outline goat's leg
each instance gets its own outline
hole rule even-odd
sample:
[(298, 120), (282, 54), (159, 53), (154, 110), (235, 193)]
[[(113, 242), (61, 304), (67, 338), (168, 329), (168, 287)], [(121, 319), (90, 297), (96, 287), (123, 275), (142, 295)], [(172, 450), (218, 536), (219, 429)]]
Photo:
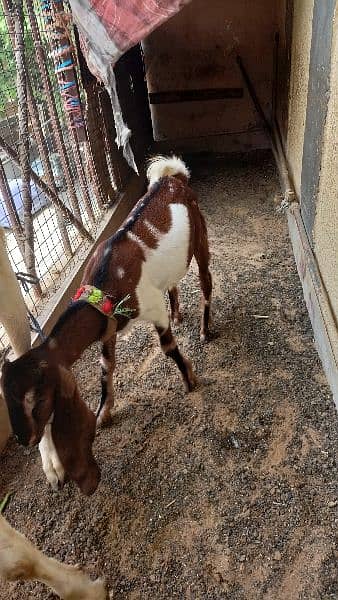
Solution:
[(102, 349), (100, 361), (101, 365), (101, 399), (96, 412), (97, 421), (98, 425), (103, 425), (108, 424), (111, 420), (111, 410), (114, 404), (113, 387), (113, 374), (115, 366), (115, 356), (116, 334), (102, 344)]
[(174, 287), (170, 290), (168, 290), (169, 300), (170, 300), (171, 316), (172, 320), (175, 325), (177, 325), (182, 322), (182, 315), (180, 311), (179, 296), (178, 290), (177, 287)]
[(203, 297), (202, 301), (203, 303), (201, 322), (200, 333), (200, 338), (203, 343), (208, 339), (209, 333), (210, 315), (210, 311), (212, 288), (212, 281), (211, 274), (209, 269), (203, 270), (200, 269), (199, 273)]
[(172, 333), (169, 322), (167, 327), (163, 327), (155, 326), (160, 339), (161, 348), (165, 355), (173, 359), (177, 365), (182, 375), (185, 387), (187, 392), (192, 391), (196, 385), (197, 379), (195, 375), (190, 361), (182, 355), (179, 349), (175, 338)]
[(200, 235), (195, 249), (194, 254), (199, 270), (199, 276), (202, 293), (202, 312), (200, 332), (200, 338), (203, 343), (207, 340), (209, 333), (210, 310), (212, 290), (212, 278), (209, 269), (209, 261), (210, 259), (207, 233), (206, 226), (203, 218), (201, 215), (201, 222)]

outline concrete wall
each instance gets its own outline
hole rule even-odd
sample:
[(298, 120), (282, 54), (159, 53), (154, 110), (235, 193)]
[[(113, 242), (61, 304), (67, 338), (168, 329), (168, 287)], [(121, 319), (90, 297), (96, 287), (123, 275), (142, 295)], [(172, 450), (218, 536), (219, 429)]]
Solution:
[[(243, 88), (243, 97), (167, 104), (155, 104), (151, 106), (153, 126), (155, 140), (189, 140), (188, 147), (192, 149), (194, 140), (203, 141), (207, 149), (222, 150), (217, 136), (223, 135), (223, 146), (225, 150), (244, 150), (257, 147), (267, 147), (267, 139), (262, 133), (261, 124), (243, 84), (242, 78), (236, 63), (236, 55), (240, 54), (252, 79), (261, 102), (268, 115), (271, 110), (274, 36), (283, 19), (284, 10), (280, 10), (280, 0), (238, 0), (232, 3), (221, 0), (212, 0), (206, 4), (204, 0), (194, 0), (177, 15), (154, 32), (143, 44), (149, 93), (177, 90), (203, 90), (213, 88)], [(288, 0), (282, 0), (283, 8)]]
[(287, 144), (287, 157), (300, 207), (302, 233), (298, 235), (294, 227), (290, 229), (294, 250), (302, 258), (297, 263), (315, 336), (316, 344), (335, 397), (338, 404), (338, 188), (338, 23), (338, 0), (295, 0), (293, 10), (293, 30)]
[[(332, 40), (330, 90), (323, 142), (319, 187), (316, 205), (316, 213), (313, 231), (314, 251), (327, 293), (330, 301), (332, 313), (335, 323), (331, 323), (329, 330), (336, 350), (338, 363), (338, 346), (336, 336), (333, 335), (338, 319), (338, 6), (336, 6)], [(326, 318), (329, 323), (332, 316), (326, 310)]]
[(289, 91), (288, 129), (287, 140), (287, 154), (290, 170), (295, 188), (298, 198), (301, 198), (301, 185), (302, 163), (307, 101), (307, 97), (312, 29), (313, 0), (295, 0), (293, 10), (292, 52), (291, 53), (291, 69)]

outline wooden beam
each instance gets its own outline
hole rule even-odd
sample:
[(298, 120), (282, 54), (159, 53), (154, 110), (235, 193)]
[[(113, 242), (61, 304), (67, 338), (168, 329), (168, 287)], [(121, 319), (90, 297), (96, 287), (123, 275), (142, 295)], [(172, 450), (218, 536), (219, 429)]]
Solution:
[(149, 93), (149, 104), (159, 104), (178, 103), (200, 101), (222, 100), (226, 99), (241, 98), (243, 97), (243, 88), (211, 88), (207, 89), (176, 90), (160, 92), (153, 92)]

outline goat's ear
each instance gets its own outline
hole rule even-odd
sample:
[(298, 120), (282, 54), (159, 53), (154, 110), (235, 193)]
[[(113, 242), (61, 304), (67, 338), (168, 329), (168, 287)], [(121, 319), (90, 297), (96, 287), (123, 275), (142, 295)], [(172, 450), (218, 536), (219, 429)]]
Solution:
[(100, 479), (100, 472), (92, 453), (92, 445), (95, 437), (96, 419), (93, 413), (80, 397), (75, 379), (72, 373), (63, 367), (59, 367), (59, 384), (56, 394), (54, 408), (54, 416), (52, 424), (52, 436), (60, 460), (68, 476), (77, 483), (84, 495), (91, 495), (96, 489)]

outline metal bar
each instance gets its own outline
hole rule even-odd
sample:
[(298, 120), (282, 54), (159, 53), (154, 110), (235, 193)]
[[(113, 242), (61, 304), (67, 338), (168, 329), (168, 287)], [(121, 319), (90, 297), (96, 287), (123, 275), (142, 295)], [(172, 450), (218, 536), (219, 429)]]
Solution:
[(200, 101), (222, 100), (226, 99), (243, 98), (243, 88), (207, 88), (205, 89), (178, 90), (159, 92), (152, 92), (148, 94), (150, 104), (159, 104), (178, 103)]
[[(27, 80), (28, 96), (28, 108), (30, 113), (31, 121), (36, 142), (41, 159), (46, 180), (52, 191), (57, 195), (58, 191), (55, 181), (52, 167), (50, 161), (47, 145), (46, 141), (41, 128), (40, 117), (39, 112), (34, 97), (30, 82)], [(70, 257), (73, 255), (67, 229), (63, 216), (59, 209), (56, 209), (56, 216), (59, 229), (64, 250), (67, 256)]]
[(273, 61), (272, 87), (272, 99), (271, 97), (272, 104), (272, 108), (271, 112), (272, 116), (272, 121), (276, 120), (277, 111), (278, 91), (278, 82), (279, 72), (278, 68), (279, 46), (279, 34), (280, 33), (276, 32), (274, 38)]
[(86, 141), (86, 133), (76, 71), (74, 67), (73, 45), (68, 33), (68, 26), (71, 19), (71, 14), (64, 12), (63, 0), (57, 0), (57, 2), (49, 0), (40, 0), (42, 13), (46, 30), (51, 48), (53, 61), (63, 103), (65, 113), (68, 117), (71, 129), (75, 132), (79, 142)]
[(61, 95), (63, 101), (64, 111), (69, 127), (74, 160), (78, 176), (83, 199), (87, 214), (91, 223), (94, 224), (95, 220), (91, 203), (91, 198), (88, 191), (88, 186), (81, 159), (79, 144), (85, 142), (87, 138), (79, 92), (77, 76), (74, 66), (74, 60), (72, 48), (72, 42), (68, 34), (67, 28), (69, 15), (64, 12), (64, 8), (62, 0), (60, 0), (56, 3), (49, 3), (49, 0), (43, 0), (42, 5), (42, 11), (48, 36)]
[(91, 203), (91, 199), (88, 191), (88, 187), (82, 164), (79, 143), (77, 136), (74, 129), (70, 128), (70, 132), (73, 150), (73, 155), (79, 179), (80, 186), (85, 207), (88, 217), (92, 225), (95, 223), (94, 215)]
[[(99, 207), (102, 208), (102, 203), (101, 198), (103, 197), (105, 203), (114, 203), (116, 200), (116, 195), (111, 183), (110, 175), (108, 165), (109, 157), (106, 151), (106, 143), (104, 135), (104, 130), (103, 117), (101, 112), (98, 94), (99, 94), (99, 89), (96, 82), (91, 82), (88, 84), (84, 79), (83, 83), (86, 93), (87, 98), (86, 109), (86, 123), (88, 130), (89, 145), (88, 152), (92, 155), (88, 161), (91, 169), (92, 177), (98, 180), (96, 184), (100, 190), (98, 195), (100, 199)], [(97, 129), (97, 122), (98, 114), (103, 126)], [(100, 167), (99, 173), (96, 172), (96, 165)], [(91, 158), (95, 156), (95, 161)]]
[(270, 124), (259, 101), (259, 100), (252, 82), (243, 64), (241, 57), (237, 56), (237, 62), (238, 64), (252, 101), (255, 108), (262, 121), (264, 127), (271, 143), (271, 148), (275, 158), (281, 183), (284, 194), (284, 199), (281, 208), (285, 208), (292, 202), (297, 202), (296, 197), (292, 183), (290, 179), (287, 162), (279, 135), (276, 127)]
[[(74, 26), (72, 31), (74, 36), (73, 54), (77, 64), (79, 73), (78, 84), (86, 97), (86, 102), (84, 106), (84, 119), (86, 130), (87, 139), (82, 145), (84, 153), (87, 172), (87, 179), (94, 194), (99, 210), (102, 210), (104, 204), (107, 204), (107, 194), (103, 193), (102, 181), (105, 181), (106, 169), (106, 164), (105, 149), (102, 136), (102, 131), (97, 126), (97, 111), (95, 114), (93, 123), (95, 134), (93, 136), (88, 118), (88, 91), (85, 78), (84, 79), (85, 62), (80, 50), (78, 34), (76, 27)], [(100, 140), (99, 145), (102, 150), (100, 156), (103, 160), (96, 162), (94, 158), (95, 154), (93, 148), (93, 138)], [(113, 195), (113, 189), (108, 175), (108, 181)], [(99, 167), (99, 173), (95, 167), (96, 163)], [(91, 75), (91, 76), (96, 83), (96, 79)]]
[(272, 129), (270, 124), (265, 115), (260, 103), (254, 87), (250, 78), (243, 64), (241, 57), (238, 55), (236, 59), (238, 65), (249, 93), (252, 100), (255, 108), (262, 120), (266, 130), (272, 134)]

